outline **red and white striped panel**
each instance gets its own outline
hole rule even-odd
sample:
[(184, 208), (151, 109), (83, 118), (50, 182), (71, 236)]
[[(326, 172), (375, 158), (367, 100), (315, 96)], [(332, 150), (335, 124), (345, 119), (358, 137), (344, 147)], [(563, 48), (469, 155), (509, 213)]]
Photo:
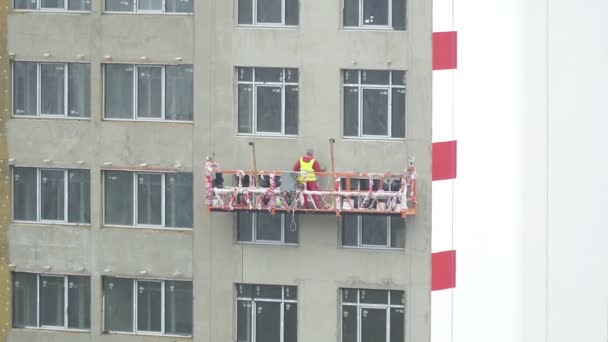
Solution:
[(457, 138), (454, 133), (454, 74), (457, 67), (457, 33), (454, 27), (454, 0), (433, 0), (433, 88), (432, 99), (433, 103), (432, 121), (433, 157), (432, 180), (432, 282), (431, 315), (431, 342), (451, 342), (453, 334), (453, 292), (456, 285), (456, 252), (454, 244), (454, 214), (454, 185), (457, 175)]

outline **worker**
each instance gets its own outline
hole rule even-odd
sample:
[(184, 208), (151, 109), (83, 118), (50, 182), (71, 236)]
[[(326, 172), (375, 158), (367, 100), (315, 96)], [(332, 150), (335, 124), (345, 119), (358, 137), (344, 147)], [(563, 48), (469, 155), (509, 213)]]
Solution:
[[(320, 190), (318, 186), (317, 179), (315, 172), (322, 172), (326, 170), (321, 167), (318, 161), (314, 159), (314, 149), (308, 148), (305, 155), (303, 156), (294, 164), (293, 169), (295, 171), (306, 171), (306, 174), (298, 176), (298, 180), (301, 184), (305, 185), (307, 190), (316, 191)], [(320, 197), (317, 195), (313, 195), (313, 199), (317, 208), (320, 208)], [(308, 201), (307, 196), (304, 196), (304, 207), (307, 207)]]

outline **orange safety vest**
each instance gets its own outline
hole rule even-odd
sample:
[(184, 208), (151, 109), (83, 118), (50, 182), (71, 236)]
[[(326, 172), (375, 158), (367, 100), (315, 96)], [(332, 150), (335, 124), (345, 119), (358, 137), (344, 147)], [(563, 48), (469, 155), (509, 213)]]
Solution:
[(317, 180), (316, 174), (315, 174), (313, 166), (315, 162), (315, 159), (311, 159), (309, 162), (305, 162), (303, 158), (300, 158), (300, 171), (305, 171), (306, 173), (305, 177), (299, 176), (298, 175), (298, 180), (301, 182), (307, 181), (308, 182)]

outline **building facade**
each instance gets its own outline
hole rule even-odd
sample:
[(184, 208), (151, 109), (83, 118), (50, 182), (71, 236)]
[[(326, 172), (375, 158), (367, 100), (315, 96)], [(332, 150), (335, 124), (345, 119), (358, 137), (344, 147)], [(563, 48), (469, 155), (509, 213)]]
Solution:
[[(190, 340), (197, 341), (391, 341), (430, 341), (431, 169), (431, 2), (420, 0), (271, 1), (267, 0), (211, 1), (13, 0), (7, 12), (6, 74), (5, 129), (7, 188), (5, 204), (11, 207), (7, 236), (12, 305), (7, 341), (79, 341), (83, 340), (142, 341)], [(328, 169), (330, 167), (328, 139), (335, 138), (335, 170), (367, 172), (403, 171), (410, 155), (417, 157), (418, 210), (416, 218), (372, 220), (357, 216), (209, 213), (204, 208), (203, 158), (212, 154), (224, 169), (252, 169), (249, 141), (256, 144), (258, 169), (289, 170), (307, 148), (315, 148), (318, 161)]]

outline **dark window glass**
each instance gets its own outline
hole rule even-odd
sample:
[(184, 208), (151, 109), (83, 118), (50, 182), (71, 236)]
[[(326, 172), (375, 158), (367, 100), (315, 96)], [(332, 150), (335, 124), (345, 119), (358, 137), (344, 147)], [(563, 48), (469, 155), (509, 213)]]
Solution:
[(358, 136), (359, 124), (359, 90), (354, 87), (344, 87), (344, 136)]
[(287, 85), (285, 88), (285, 133), (288, 134), (297, 135), (298, 131), (298, 116), (299, 94), (299, 86), (291, 86)]
[(342, 306), (342, 342), (357, 342), (357, 332), (358, 328), (357, 321), (357, 306)]
[(402, 308), (391, 308), (390, 317), (390, 342), (404, 342), (404, 311), (406, 311)]
[(281, 299), (282, 297), (282, 286), (278, 285), (254, 285), (254, 294), (255, 298), (276, 299)]
[(194, 1), (195, 0), (166, 0), (165, 9), (166, 12), (171, 13), (193, 13)]
[[(37, 115), (37, 101), (38, 97), (37, 92), (37, 63), (31, 62), (14, 62), (13, 75), (13, 107), (15, 115)], [(24, 4), (28, 0), (23, 0)]]
[(383, 309), (361, 308), (361, 342), (371, 342), (386, 341), (387, 335), (386, 337), (387, 310)]
[(105, 224), (118, 225), (133, 225), (133, 175), (131, 172), (117, 171), (106, 171), (104, 179), (105, 189), (104, 195), (105, 211)]
[(257, 122), (256, 129), (257, 132), (265, 132), (280, 133), (282, 120), (281, 116), (282, 108), (282, 92), (281, 87), (257, 86), (256, 89), (257, 94), (256, 115)]
[(192, 282), (182, 281), (165, 281), (165, 334), (171, 334), (192, 335), (193, 313)]
[(162, 67), (156, 66), (139, 66), (137, 70), (138, 72), (138, 95), (137, 97), (138, 107), (137, 117), (148, 118), (161, 118), (162, 112)]
[(388, 135), (388, 90), (384, 89), (363, 89), (363, 103), (362, 107), (363, 113), (363, 135), (381, 135), (383, 136)]
[[(133, 85), (134, 81), (133, 78), (134, 66), (121, 64), (107, 64), (105, 67), (104, 94), (104, 99), (105, 117), (110, 118), (133, 119), (133, 100), (134, 94)], [(106, 1), (106, 9), (108, 5), (108, 1)]]
[(405, 220), (400, 217), (391, 217), (391, 247), (396, 248), (405, 248), (405, 233), (406, 225)]
[(260, 212), (256, 214), (256, 240), (276, 241), (280, 242), (281, 240), (282, 221), (283, 215), (274, 215), (267, 213)]
[(192, 173), (177, 173), (175, 174), (167, 174), (165, 184), (165, 226), (170, 227), (191, 228), (193, 225), (193, 182)]
[(342, 246), (358, 246), (358, 216), (352, 215), (343, 215), (342, 218)]
[(14, 3), (14, 8), (17, 9), (33, 9), (33, 10), (37, 9), (37, 4), (36, 0), (15, 0)]
[(165, 97), (165, 120), (176, 120), (189, 121), (193, 119), (193, 74), (194, 70), (192, 65), (181, 65), (177, 66), (166, 66)]
[(282, 0), (257, 0), (257, 23), (281, 23), (282, 15)]
[(281, 303), (275, 302), (262, 302), (258, 301), (256, 304), (256, 341), (273, 342), (280, 342), (280, 328), (281, 316), (280, 311)]
[(249, 300), (238, 300), (237, 305), (237, 342), (251, 342), (252, 322), (252, 302)]
[(68, 170), (68, 222), (79, 223), (90, 223), (90, 170)]
[(255, 68), (255, 82), (282, 82), (283, 78), (283, 69), (279, 68)]
[(284, 342), (297, 342), (297, 303), (284, 303)]
[(65, 64), (54, 63), (50, 64), (45, 63), (40, 65), (40, 74), (41, 108), (41, 114), (54, 115), (64, 115), (65, 111), (65, 99), (64, 95), (65, 87)]
[(405, 137), (405, 106), (406, 104), (405, 89), (392, 89), (392, 112), (391, 135), (392, 137), (403, 138)]
[(133, 331), (133, 280), (121, 278), (104, 278), (103, 282), (104, 296), (104, 313), (105, 331), (119, 331), (128, 332)]
[(394, 29), (399, 30), (406, 30), (406, 0), (392, 0), (392, 25)]
[(41, 170), (40, 173), (41, 218), (43, 220), (51, 220), (55, 221), (60, 220), (64, 220), (65, 196), (65, 174), (63, 170)]
[(346, 289), (342, 289), (342, 302), (345, 303), (357, 303), (357, 299), (358, 291), (357, 289), (352, 289), (344, 288)]
[(241, 67), (243, 68), (238, 68), (238, 80), (241, 81), (252, 81), (253, 68), (245, 67)]
[(252, 234), (253, 226), (253, 214), (246, 212), (241, 211), (237, 213), (237, 241), (253, 241), (253, 232)]
[(136, 0), (105, 0), (105, 10), (108, 11), (134, 11), (134, 1)]
[(252, 298), (253, 297), (254, 289), (253, 291), (254, 285), (248, 284), (238, 284), (237, 287), (238, 297)]
[(387, 235), (387, 219), (385, 216), (373, 215), (364, 215), (362, 217), (361, 244), (366, 245), (388, 246)]
[(386, 71), (374, 70), (364, 70), (361, 72), (362, 80), (361, 84), (384, 85), (389, 85), (390, 72)]
[(359, 76), (360, 72), (357, 70), (345, 70), (344, 73), (344, 81), (343, 79), (344, 84), (353, 84), (357, 85), (359, 82)]
[(359, 26), (359, 0), (344, 0), (344, 10), (343, 14), (344, 18), (344, 27), (354, 27)]
[(68, 10), (81, 11), (90, 11), (91, 9), (91, 0), (68, 0)]
[(64, 293), (64, 277), (60, 277), (40, 276), (40, 326), (57, 326), (64, 327), (64, 308), (65, 302)]
[(76, 329), (90, 329), (90, 277), (84, 276), (68, 276), (68, 308), (67, 312), (68, 316), (68, 327)]
[(14, 220), (37, 221), (37, 170), (34, 168), (19, 168), (15, 167), (13, 171)]
[(295, 217), (293, 213), (291, 214), (287, 214), (284, 218), (285, 221), (284, 226), (285, 243), (298, 243), (298, 226), (297, 217)]
[(391, 305), (404, 305), (405, 303), (405, 296), (404, 298), (405, 293), (404, 291), (396, 290), (392, 290), (391, 292), (390, 290), (391, 302), (390, 300)]
[(68, 110), (67, 115), (70, 117), (90, 117), (90, 64), (76, 63), (68, 65)]
[(388, 25), (388, 0), (363, 0), (363, 26), (372, 25)]
[(284, 286), (284, 299), (289, 300), (297, 300), (297, 293), (298, 295), (297, 287), (295, 286)]
[(389, 304), (388, 295), (389, 291), (385, 290), (363, 289), (360, 290), (360, 303), (379, 304)]
[(252, 24), (253, 22), (252, 14), (253, 12), (253, 6), (252, 2), (255, 0), (238, 0), (238, 23), (241, 24)]
[(298, 0), (285, 0), (285, 24), (288, 25), (293, 25), (295, 26), (299, 24), (299, 5)]
[(252, 133), (253, 124), (252, 120), (253, 112), (253, 86), (248, 84), (238, 84), (238, 133)]
[(162, 174), (138, 174), (138, 186), (137, 184), (138, 192), (137, 202), (138, 212), (138, 223), (146, 225), (161, 225), (162, 209)]
[(13, 273), (13, 287), (12, 291), (13, 301), (12, 311), (13, 323), (14, 327), (22, 327), (29, 326), (33, 327), (37, 326), (37, 277), (35, 274), (25, 273)]
[(137, 330), (141, 331), (160, 332), (161, 328), (161, 282), (149, 281), (137, 281)]

